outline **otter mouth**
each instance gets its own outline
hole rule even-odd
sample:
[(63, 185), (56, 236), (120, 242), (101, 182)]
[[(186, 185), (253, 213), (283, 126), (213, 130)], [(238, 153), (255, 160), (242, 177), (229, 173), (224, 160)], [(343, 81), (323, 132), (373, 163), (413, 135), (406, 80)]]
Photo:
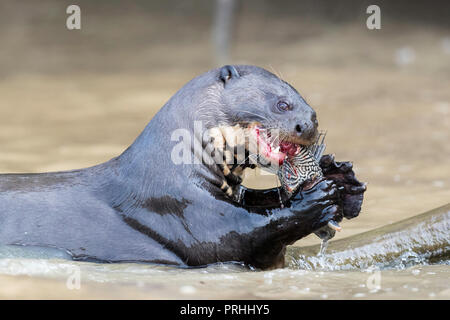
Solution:
[(258, 147), (258, 154), (262, 156), (273, 165), (281, 166), (287, 157), (293, 157), (300, 153), (303, 148), (304, 148), (313, 143), (293, 136), (280, 134), (279, 131), (271, 129), (270, 130), (260, 126), (255, 125), (253, 129)]
[(317, 134), (313, 137), (301, 137), (293, 133), (289, 133), (279, 128), (274, 127), (268, 128), (259, 122), (254, 122), (248, 123), (243, 122), (232, 125), (223, 125), (210, 128), (209, 133), (212, 149), (219, 151), (213, 155), (213, 160), (220, 164), (225, 163), (224, 167), (224, 175), (228, 176), (230, 171), (234, 173), (238, 168), (257, 166), (272, 173), (277, 173), (279, 168), (286, 160), (293, 159), (303, 151), (307, 151), (315, 142)]

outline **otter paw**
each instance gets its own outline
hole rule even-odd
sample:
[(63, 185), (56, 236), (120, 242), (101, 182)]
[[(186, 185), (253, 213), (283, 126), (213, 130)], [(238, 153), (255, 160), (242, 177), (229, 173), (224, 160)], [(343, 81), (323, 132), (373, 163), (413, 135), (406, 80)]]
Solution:
[(331, 221), (340, 222), (343, 217), (343, 211), (340, 202), (340, 193), (337, 184), (331, 180), (322, 180), (309, 190), (298, 192), (291, 200), (290, 210), (296, 215), (297, 219), (301, 220), (302, 230), (302, 236), (305, 236), (316, 231), (325, 226)]
[(323, 174), (325, 178), (334, 181), (338, 187), (340, 194), (343, 216), (349, 219), (359, 216), (363, 200), (364, 193), (367, 188), (365, 183), (358, 181), (353, 170), (353, 166), (351, 162), (336, 162), (333, 155), (324, 155), (320, 160), (320, 166), (322, 169)]

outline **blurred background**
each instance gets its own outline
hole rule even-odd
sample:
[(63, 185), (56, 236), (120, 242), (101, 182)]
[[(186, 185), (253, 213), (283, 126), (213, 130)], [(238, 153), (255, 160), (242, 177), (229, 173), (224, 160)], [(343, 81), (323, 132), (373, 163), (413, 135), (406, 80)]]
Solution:
[[(369, 30), (366, 25), (368, 1), (290, 1), (248, 0), (242, 1), (210, 0), (129, 1), (1, 0), (0, 5), (0, 172), (36, 172), (62, 170), (91, 166), (117, 156), (133, 141), (160, 107), (187, 81), (211, 68), (227, 63), (259, 65), (275, 73), (295, 87), (318, 113), (320, 129), (327, 130), (327, 152), (335, 153), (338, 160), (353, 160), (359, 179), (368, 182), (368, 191), (360, 218), (343, 223), (344, 230), (337, 237), (344, 237), (406, 218), (449, 202), (450, 196), (450, 12), (449, 1), (376, 1), (381, 10), (381, 30)], [(66, 9), (72, 3), (81, 7), (81, 30), (68, 30)], [(260, 187), (275, 183), (274, 178), (250, 173), (245, 181), (248, 185)], [(317, 243), (316, 237), (309, 237), (297, 244)]]

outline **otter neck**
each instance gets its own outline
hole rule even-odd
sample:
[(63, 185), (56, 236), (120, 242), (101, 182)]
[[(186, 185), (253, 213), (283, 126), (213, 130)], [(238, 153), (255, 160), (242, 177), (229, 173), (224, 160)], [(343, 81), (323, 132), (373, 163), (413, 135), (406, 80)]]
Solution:
[[(231, 176), (226, 177), (224, 173), (224, 167), (232, 169), (232, 166), (222, 166), (216, 163), (205, 164), (202, 160), (202, 154), (209, 153), (204, 150), (204, 142), (199, 140), (194, 134), (191, 135), (192, 140), (200, 144), (200, 153), (194, 149), (195, 143), (185, 149), (193, 163), (175, 164), (171, 156), (174, 146), (181, 141), (171, 141), (172, 132), (178, 129), (174, 123), (163, 122), (157, 114), (130, 147), (117, 158), (112, 161), (112, 165), (114, 174), (111, 182), (115, 187), (110, 190), (117, 190), (110, 196), (113, 207), (121, 209), (125, 212), (132, 212), (134, 208), (140, 208), (139, 204), (145, 203), (148, 199), (169, 196), (176, 198), (186, 198), (195, 197), (196, 193), (195, 188), (207, 189), (214, 197), (221, 193), (230, 195), (234, 184), (229, 180)], [(224, 180), (230, 190), (225, 190)], [(185, 129), (193, 133), (192, 128)]]

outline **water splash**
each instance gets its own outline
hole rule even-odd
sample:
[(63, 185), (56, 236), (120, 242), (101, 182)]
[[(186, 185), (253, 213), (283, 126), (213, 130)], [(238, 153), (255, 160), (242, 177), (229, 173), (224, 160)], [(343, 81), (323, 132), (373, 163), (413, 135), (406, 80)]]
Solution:
[(441, 263), (448, 264), (450, 260), (450, 204), (445, 206), (403, 221), (351, 237), (329, 243), (322, 242), (321, 247), (315, 246), (301, 248), (297, 247), (292, 247), (288, 249), (287, 263), (290, 268), (309, 270), (327, 270), (331, 271), (338, 270), (365, 269), (372, 267), (383, 269), (404, 269), (416, 265)]
[(328, 246), (328, 239), (322, 239), (320, 247), (320, 249), (317, 256), (320, 257), (324, 256), (325, 254), (325, 252)]

